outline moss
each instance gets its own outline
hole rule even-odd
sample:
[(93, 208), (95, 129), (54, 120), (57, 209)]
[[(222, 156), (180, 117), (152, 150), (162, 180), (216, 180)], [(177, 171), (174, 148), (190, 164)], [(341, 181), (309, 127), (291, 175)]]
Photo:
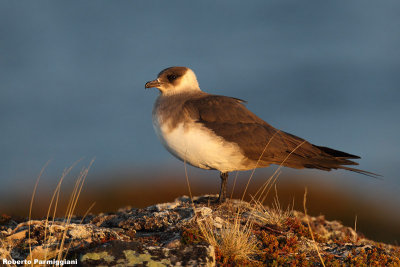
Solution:
[(351, 254), (346, 257), (345, 262), (347, 264), (359, 266), (400, 266), (400, 254), (396, 253), (390, 255), (380, 248), (375, 247), (370, 249), (362, 249), (359, 251), (353, 249)]
[(104, 260), (106, 262), (110, 262), (114, 261), (114, 257), (106, 252), (101, 252), (99, 253), (87, 253), (82, 256), (81, 261), (94, 260)]
[(159, 260), (161, 261), (155, 260), (154, 261), (152, 255), (145, 253), (140, 254), (132, 250), (123, 250), (126, 260), (127, 261), (123, 263), (131, 266), (135, 266), (141, 264), (145, 264), (148, 266), (152, 267), (171, 266), (171, 264), (170, 260), (165, 259)]
[(184, 244), (197, 244), (205, 241), (202, 236), (200, 231), (199, 228), (195, 227), (184, 227), (182, 228), (181, 237), (181, 242)]
[(300, 245), (299, 244), (297, 235), (281, 236), (275, 236), (277, 235), (263, 231), (258, 232), (257, 235), (260, 241), (262, 251), (263, 251), (262, 261), (265, 263), (275, 265), (302, 265), (303, 262), (305, 262), (305, 255), (299, 252)]

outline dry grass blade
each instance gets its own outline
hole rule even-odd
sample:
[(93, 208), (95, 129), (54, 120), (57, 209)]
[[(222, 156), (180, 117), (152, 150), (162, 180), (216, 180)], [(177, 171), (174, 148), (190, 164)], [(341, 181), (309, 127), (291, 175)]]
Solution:
[(28, 220), (28, 235), (29, 249), (31, 257), (30, 259), (32, 263), (33, 261), (32, 257), (31, 238), (31, 219), (33, 203), (37, 188), (38, 184), (43, 173), (50, 161), (51, 160), (47, 161), (41, 170), (39, 175), (34, 186), (34, 187), (30, 203), (29, 213)]
[[(50, 232), (48, 237), (47, 234), (47, 230), (49, 223), (49, 218), (51, 211), (51, 210), (53, 206), (53, 211), (52, 220), (51, 224), (54, 224), (54, 220), (56, 216), (56, 213), (61, 189), (61, 185), (64, 179), (70, 172), (80, 160), (74, 163), (68, 168), (64, 170), (62, 175), (60, 179), (52, 196), (47, 213), (45, 223), (45, 227), (44, 238), (45, 244), (50, 245), (51, 236)], [(44, 260), (46, 260), (48, 255), (47, 256), (48, 251), (47, 249), (44, 256)], [(53, 201), (54, 203), (54, 208), (53, 205)]]
[(85, 214), (83, 215), (81, 221), (80, 222), (81, 224), (94, 206), (95, 206), (96, 202), (93, 202), (90, 207), (86, 210)]
[[(292, 150), (280, 164), (279, 166), (266, 182), (263, 185), (256, 193), (255, 196), (259, 195), (257, 200), (263, 202), (266, 198), (270, 190), (275, 183), (280, 173), (279, 171), (283, 166), (283, 165), (294, 152), (303, 145), (306, 141), (304, 141), (301, 143)], [(264, 195), (265, 190), (267, 190), (267, 191)]]
[(94, 161), (94, 159), (89, 163), (88, 167), (84, 168), (81, 172), (76, 182), (68, 204), (67, 210), (64, 219), (63, 223), (65, 227), (60, 245), (58, 249), (57, 261), (58, 260), (66, 259), (65, 258), (68, 252), (68, 249), (63, 255), (64, 245), (65, 241), (67, 232), (68, 232), (68, 228), (78, 201), (83, 185), (88, 173), (90, 168)]
[(240, 172), (236, 171), (233, 185), (230, 197), (230, 199), (232, 199), (234, 191), (236, 184), (237, 178), (239, 173)]
[[(57, 227), (59, 229), (63, 229), (61, 241), (58, 244), (53, 242), (57, 240), (53, 238), (51, 230), (55, 223), (56, 213), (61, 190), (61, 185), (63, 181), (73, 168), (80, 160), (79, 160), (63, 171), (63, 173), (52, 196), (44, 223), (44, 233), (42, 243), (43, 243), (42, 247), (37, 250), (32, 251), (31, 247), (27, 259), (31, 259), (33, 264), (33, 258), (46, 261), (54, 258), (58, 261), (65, 260), (69, 249), (71, 245), (71, 242), (66, 250), (64, 244), (71, 220), (75, 209), (87, 175), (90, 168), (94, 161), (93, 159), (87, 167), (82, 169), (77, 179), (70, 197), (64, 219)], [(29, 246), (31, 246), (30, 234), (30, 226), (33, 222), (30, 219), (33, 202), (39, 179), (43, 172), (44, 167), (41, 172), (34, 188), (34, 192), (31, 200), (29, 221), (28, 222), (28, 238)], [(83, 218), (85, 217), (94, 204), (93, 203)], [(43, 224), (43, 221), (38, 221), (39, 226)], [(49, 222), (50, 214), (52, 214), (52, 220)]]
[[(276, 182), (281, 173), (281, 171), (277, 172), (275, 172), (270, 178), (268, 183), (267, 184), (263, 189), (259, 197), (259, 200), (261, 197), (261, 203), (265, 203), (264, 202), (267, 197), (272, 186), (276, 185)], [(269, 189), (267, 191), (264, 195), (264, 193), (267, 188)], [(277, 170), (278, 171), (279, 167)], [(269, 183), (270, 182), (272, 183)]]
[(281, 130), (277, 130), (269, 140), (265, 146), (257, 161), (256, 165), (253, 169), (251, 174), (247, 182), (245, 189), (243, 193), (242, 198), (241, 200), (243, 201), (248, 187), (251, 180), (255, 172), (255, 171), (259, 164), (261, 160), (261, 159), (265, 152), (267, 148), (270, 144), (273, 139), (280, 131)]
[(357, 232), (357, 213), (355, 216), (354, 229), (354, 231)]
[(192, 205), (193, 203), (193, 198), (192, 196), (191, 189), (189, 181), (187, 169), (186, 162), (186, 158), (185, 156), (184, 164), (185, 176), (188, 188), (190, 198)]
[[(92, 203), (90, 207), (86, 210), (85, 214), (83, 215), (81, 221), (80, 219), (80, 224), (82, 224), (85, 218), (89, 213), (91, 209), (95, 206), (96, 203), (94, 203), (96, 202)], [(65, 253), (65, 256), (62, 258), (65, 259), (65, 257), (68, 253), (68, 252), (70, 249), (72, 245), (72, 241), (68, 246)]]
[(206, 242), (207, 242), (219, 251), (223, 256), (226, 261), (231, 261), (242, 262), (240, 261), (251, 262), (255, 260), (251, 259), (253, 255), (258, 254), (257, 242), (251, 230), (253, 225), (249, 222), (244, 225), (241, 224), (239, 220), (235, 219), (233, 223), (224, 220), (217, 228), (215, 220), (211, 216), (205, 218), (197, 219), (197, 224), (202, 235)]
[(314, 246), (316, 250), (320, 260), (323, 266), (325, 267), (325, 264), (323, 259), (320, 253), (319, 248), (315, 240), (312, 229), (311, 228), (310, 221), (309, 223), (309, 218), (307, 214), (306, 202), (307, 194), (307, 188), (305, 188), (305, 192), (304, 197), (303, 204), (305, 216), (307, 223), (310, 234), (313, 241)]
[(252, 213), (252, 216), (259, 220), (265, 224), (272, 225), (276, 225), (280, 227), (288, 220), (288, 218), (292, 217), (293, 215), (294, 199), (291, 207), (289, 204), (286, 209), (282, 209), (278, 196), (276, 185), (275, 186), (275, 197), (271, 207), (267, 207), (263, 205), (263, 203), (258, 201), (253, 198), (254, 205)]

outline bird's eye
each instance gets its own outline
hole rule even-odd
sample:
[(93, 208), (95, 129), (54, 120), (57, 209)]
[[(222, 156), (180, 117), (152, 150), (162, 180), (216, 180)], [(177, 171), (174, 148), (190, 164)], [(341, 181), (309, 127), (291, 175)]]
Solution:
[(167, 79), (171, 82), (177, 78), (177, 76), (173, 74), (169, 75), (167, 75)]

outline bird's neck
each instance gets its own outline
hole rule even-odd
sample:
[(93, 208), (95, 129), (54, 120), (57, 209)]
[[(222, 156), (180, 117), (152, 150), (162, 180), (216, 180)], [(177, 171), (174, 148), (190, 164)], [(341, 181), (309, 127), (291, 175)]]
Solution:
[(165, 96), (166, 97), (171, 96), (188, 95), (197, 94), (200, 92), (202, 92), (200, 88), (199, 87), (187, 86), (178, 86), (180, 87), (176, 87), (172, 90), (166, 90), (161, 92), (161, 96)]
[(157, 101), (168, 102), (174, 102), (178, 103), (182, 101), (185, 101), (190, 98), (190, 99), (194, 98), (198, 96), (199, 97), (206, 95), (208, 94), (204, 92), (199, 89), (197, 90), (189, 89), (191, 90), (184, 90), (167, 93), (162, 93), (158, 96)]
[(176, 113), (182, 113), (183, 107), (185, 103), (188, 99), (192, 99), (203, 96), (208, 94), (202, 91), (191, 91), (189, 92), (182, 92), (178, 94), (160, 94), (156, 100), (154, 104), (153, 111), (153, 116), (157, 117), (162, 122), (169, 120), (170, 116)]

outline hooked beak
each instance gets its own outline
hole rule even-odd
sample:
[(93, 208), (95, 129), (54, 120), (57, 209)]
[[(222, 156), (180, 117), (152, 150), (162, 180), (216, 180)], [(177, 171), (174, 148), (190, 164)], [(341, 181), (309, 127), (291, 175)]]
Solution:
[(145, 84), (145, 88), (147, 89), (148, 88), (152, 88), (156, 87), (157, 88), (161, 86), (161, 83), (157, 80), (152, 80), (154, 81), (150, 81)]

